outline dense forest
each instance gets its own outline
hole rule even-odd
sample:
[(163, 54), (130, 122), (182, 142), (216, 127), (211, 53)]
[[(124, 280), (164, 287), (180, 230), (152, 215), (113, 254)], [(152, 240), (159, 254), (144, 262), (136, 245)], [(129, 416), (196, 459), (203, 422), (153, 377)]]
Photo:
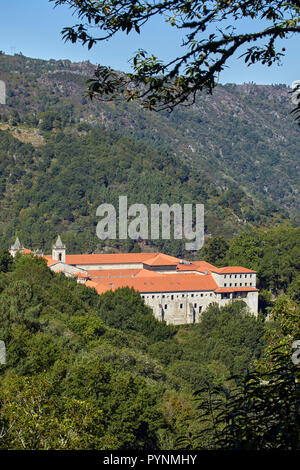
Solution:
[[(0, 79), (7, 83), (7, 106), (0, 106), (0, 115), (16, 124), (25, 119), (27, 125), (35, 129), (39, 122), (42, 131), (49, 131), (54, 128), (60, 129), (73, 121), (82, 124), (82, 130), (88, 124), (94, 126), (100, 125), (106, 129), (128, 137), (164, 154), (176, 155), (189, 167), (193, 167), (220, 188), (227, 189), (237, 187), (251, 197), (264, 202), (268, 201), (292, 213), (299, 212), (299, 194), (297, 190), (299, 169), (299, 130), (290, 113), (293, 107), (289, 88), (285, 85), (262, 86), (251, 83), (240, 85), (230, 84), (217, 86), (212, 96), (201, 93), (193, 107), (180, 107), (170, 114), (166, 112), (154, 113), (145, 110), (133, 103), (103, 103), (96, 100), (91, 102), (85, 97), (86, 78), (92, 76), (95, 66), (88, 62), (74, 63), (67, 60), (47, 61), (27, 58), (19, 54), (9, 56), (2, 54), (0, 58)], [(34, 130), (31, 136), (34, 143), (41, 143)], [(26, 132), (20, 136), (26, 138)]]
[[(118, 209), (119, 195), (128, 195), (128, 205), (135, 203), (143, 203), (150, 209), (152, 203), (183, 204), (188, 203), (205, 205), (205, 215), (206, 233), (221, 234), (229, 237), (248, 227), (270, 226), (274, 223), (288, 222), (288, 216), (270, 205), (255, 201), (238, 188), (222, 191), (206, 178), (204, 174), (190, 168), (171, 154), (163, 154), (125, 136), (121, 136), (111, 131), (98, 129), (90, 129), (79, 136), (72, 131), (46, 132), (44, 145), (36, 149), (31, 144), (18, 141), (8, 130), (0, 131), (1, 207), (2, 232), (0, 238), (1, 248), (8, 248), (7, 240), (13, 241), (17, 234), (27, 248), (49, 250), (57, 232), (63, 234), (69, 252), (90, 252), (103, 249), (104, 244), (96, 236), (96, 225), (99, 220), (96, 216), (96, 208), (103, 203), (111, 203)], [(159, 250), (179, 256), (183, 255), (184, 242), (159, 240), (151, 244)], [(117, 240), (105, 242), (112, 249), (120, 249), (124, 251), (139, 250), (139, 245), (129, 240), (125, 243)]]
[[(117, 204), (119, 194), (127, 195), (129, 203), (201, 203), (205, 204), (205, 231), (207, 236), (225, 236), (226, 240), (246, 229), (272, 227), (284, 223), (296, 226), (298, 222), (299, 193), (297, 189), (299, 152), (299, 131), (290, 116), (290, 98), (288, 88), (282, 85), (263, 87), (252, 84), (219, 86), (212, 97), (200, 96), (194, 107), (180, 108), (172, 113), (152, 113), (141, 109), (134, 103), (107, 104), (87, 101), (84, 95), (85, 79), (94, 68), (89, 62), (74, 64), (69, 61), (45, 61), (27, 58), (19, 54), (8, 56), (1, 54), (0, 59), (0, 78), (7, 84), (7, 105), (0, 105), (0, 171), (1, 225), (0, 246), (7, 249), (17, 234), (27, 248), (49, 250), (58, 232), (62, 234), (70, 252), (86, 252), (101, 251), (105, 246), (96, 236), (96, 208), (104, 202)], [(150, 243), (153, 249), (164, 251), (177, 256), (186, 256), (183, 243), (175, 240)], [(118, 241), (107, 243), (108, 249), (126, 251), (148, 249), (144, 243)]]
[[(0, 105), (0, 339), (6, 346), (6, 364), (0, 364), (0, 449), (121, 449), (158, 450), (181, 449), (300, 449), (300, 368), (292, 360), (294, 341), (300, 339), (300, 248), (298, 172), (299, 158), (299, 131), (290, 116), (289, 89), (284, 85), (262, 86), (251, 84), (218, 86), (212, 98), (202, 95), (192, 107), (178, 109), (171, 114), (146, 112), (133, 103), (106, 104), (88, 101), (84, 95), (85, 78), (94, 70), (92, 64), (30, 59), (18, 54), (9, 57), (0, 52), (0, 79), (7, 83), (7, 105)], [(8, 251), (17, 234), (26, 248), (49, 251), (59, 232), (70, 253), (155, 250), (190, 259), (203, 259), (217, 266), (234, 265), (257, 270), (259, 294), (259, 312), (257, 317), (250, 314), (242, 301), (234, 301), (225, 307), (212, 304), (203, 312), (199, 324), (176, 326), (157, 321), (137, 291), (125, 288), (99, 295), (95, 290), (50, 270), (42, 258), (29, 254), (11, 257)], [(128, 203), (204, 203), (206, 244), (197, 252), (186, 252), (181, 240), (116, 240), (100, 241), (96, 236), (96, 208), (105, 201), (117, 207), (119, 195), (128, 195)]]
[(240, 234), (229, 243), (225, 253), (221, 254), (219, 237), (211, 241), (205, 252), (206, 259), (223, 257), (243, 265), (249, 256), (259, 272), (264, 269), (269, 256), (270, 246), (274, 247), (272, 262), (274, 267), (260, 280), (262, 291), (258, 318), (249, 314), (244, 303), (238, 300), (223, 308), (213, 303), (202, 315), (200, 324), (173, 326), (155, 320), (150, 309), (134, 289), (124, 288), (98, 296), (95, 290), (49, 270), (43, 259), (30, 255), (18, 255), (13, 259), (4, 249), (0, 256), (0, 336), (7, 347), (7, 364), (0, 366), (0, 424), (3, 429), (0, 448), (23, 449), (204, 449), (249, 448), (254, 449), (299, 448), (299, 370), (291, 361), (293, 340), (298, 338), (300, 325), (299, 229), (280, 228), (265, 232), (258, 241), (251, 233)]

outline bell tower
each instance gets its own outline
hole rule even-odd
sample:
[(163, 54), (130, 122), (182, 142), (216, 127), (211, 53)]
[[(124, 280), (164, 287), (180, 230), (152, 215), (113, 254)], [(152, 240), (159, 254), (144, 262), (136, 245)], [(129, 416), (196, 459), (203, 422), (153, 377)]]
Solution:
[(16, 237), (15, 243), (12, 245), (10, 251), (12, 256), (15, 257), (16, 253), (19, 252), (23, 253), (24, 252), (24, 248), (21, 244), (18, 237)]
[(63, 244), (60, 236), (59, 235), (54, 246), (53, 244), (52, 251), (52, 256), (53, 260), (60, 261), (64, 263), (66, 262), (66, 246)]

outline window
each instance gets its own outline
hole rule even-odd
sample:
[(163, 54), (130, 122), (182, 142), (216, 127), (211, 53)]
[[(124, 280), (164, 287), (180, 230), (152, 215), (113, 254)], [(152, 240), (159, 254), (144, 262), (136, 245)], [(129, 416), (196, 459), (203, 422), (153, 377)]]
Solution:
[(224, 283), (224, 287), (228, 286), (226, 285), (228, 284)]
[(62, 259), (62, 255), (60, 252), (58, 256), (59, 261), (63, 260)]
[(194, 303), (194, 308), (197, 308), (197, 303)]
[(166, 303), (164, 307), (166, 310), (168, 306)]
[(183, 304), (180, 304), (180, 309), (184, 308), (183, 307)]
[(174, 298), (174, 295), (171, 295), (171, 300), (175, 299)]

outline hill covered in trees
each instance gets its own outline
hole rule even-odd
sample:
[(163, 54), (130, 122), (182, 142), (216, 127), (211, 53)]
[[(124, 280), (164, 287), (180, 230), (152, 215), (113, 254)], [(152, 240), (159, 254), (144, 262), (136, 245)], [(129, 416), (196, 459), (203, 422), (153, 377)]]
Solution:
[[(193, 107), (176, 109), (172, 114), (146, 112), (133, 103), (104, 104), (96, 101), (90, 102), (84, 97), (85, 80), (94, 68), (89, 62), (73, 64), (69, 61), (45, 61), (26, 58), (21, 55), (9, 56), (2, 54), (0, 58), (0, 78), (7, 84), (7, 106), (0, 105), (0, 150), (1, 246), (7, 249), (7, 240), (13, 241), (16, 233), (28, 247), (48, 250), (57, 232), (62, 233), (69, 249), (74, 252), (100, 250), (104, 245), (95, 237), (96, 207), (103, 202), (112, 202), (116, 207), (119, 194), (128, 195), (128, 203), (205, 203), (206, 234), (223, 235), (228, 239), (246, 228), (269, 227), (296, 217), (298, 192), (296, 188), (299, 153), (299, 131), (289, 114), (290, 107), (289, 90), (283, 86), (229, 85), (217, 87), (213, 96), (202, 95)], [(183, 243), (173, 241), (156, 243), (156, 248), (177, 255), (184, 255)], [(127, 251), (140, 249), (141, 245), (116, 241), (109, 248)]]
[(1, 429), (0, 448), (21, 449), (46, 449), (50, 448), (71, 449), (172, 449), (181, 435), (186, 436), (193, 428), (196, 406), (193, 400), (193, 393), (206, 383), (215, 386), (225, 385), (229, 391), (234, 385), (234, 380), (228, 380), (231, 374), (246, 375), (251, 364), (262, 355), (265, 329), (262, 319), (256, 319), (245, 312), (244, 304), (240, 302), (222, 309), (213, 304), (205, 313), (200, 324), (192, 326), (175, 327), (156, 320), (137, 292), (127, 287), (99, 296), (93, 289), (77, 284), (75, 280), (50, 271), (43, 260), (29, 255), (18, 255), (13, 262), (2, 252), (0, 278), (0, 336), (6, 345), (7, 364), (0, 366), (0, 421)]
[[(96, 291), (60, 274), (51, 272), (43, 259), (30, 255), (17, 255), (14, 260), (4, 250), (0, 255), (0, 339), (5, 342), (7, 363), (0, 366), (0, 449), (138, 449), (146, 451), (176, 449), (299, 449), (299, 372), (291, 360), (293, 339), (299, 334), (299, 309), (295, 295), (299, 296), (299, 287), (268, 305), (270, 319), (267, 323), (262, 310), (257, 318), (248, 313), (242, 300), (223, 307), (213, 304), (202, 314), (200, 324), (173, 326), (157, 321), (138, 293), (126, 287), (99, 296)], [(266, 288), (271, 290), (271, 284), (266, 281)]]
[[(19, 255), (13, 260), (6, 251), (0, 251), (0, 339), (6, 343), (7, 363), (0, 366), (0, 449), (129, 449), (154, 450), (177, 449), (299, 449), (299, 370), (291, 361), (293, 341), (300, 335), (299, 318), (299, 228), (294, 228), (299, 194), (296, 187), (299, 155), (299, 131), (290, 116), (289, 90), (283, 86), (232, 85), (218, 86), (213, 96), (202, 95), (193, 107), (176, 109), (171, 115), (146, 112), (133, 103), (106, 104), (87, 101), (84, 95), (85, 78), (91, 75), (93, 67), (90, 63), (73, 64), (68, 61), (44, 61), (1, 54), (0, 59), (0, 79), (7, 83), (7, 105), (0, 107), (0, 248), (8, 248), (17, 233), (26, 247), (48, 251), (58, 231), (71, 252), (101, 251), (106, 247), (96, 237), (96, 207), (103, 202), (111, 202), (117, 207), (119, 194), (128, 195), (128, 203), (205, 203), (206, 233), (211, 235), (201, 252), (193, 254), (217, 265), (242, 265), (257, 270), (260, 294), (258, 319), (249, 315), (243, 302), (235, 302), (223, 308), (213, 304), (203, 313), (200, 323), (194, 325), (170, 326), (156, 320), (137, 292), (127, 288), (101, 295), (69, 278), (49, 270), (42, 259), (29, 255)], [(145, 244), (117, 240), (106, 243), (110, 249), (127, 251), (154, 248)], [(156, 248), (171, 254), (186, 255), (180, 241), (156, 241)]]

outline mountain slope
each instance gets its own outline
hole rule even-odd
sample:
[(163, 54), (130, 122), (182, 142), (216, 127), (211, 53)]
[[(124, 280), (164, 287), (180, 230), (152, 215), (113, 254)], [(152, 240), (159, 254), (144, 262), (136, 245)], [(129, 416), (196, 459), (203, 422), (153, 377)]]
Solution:
[(72, 117), (96, 124), (101, 123), (107, 128), (132, 136), (155, 148), (164, 149), (174, 152), (190, 165), (204, 172), (219, 185), (228, 186), (233, 182), (254, 197), (264, 200), (268, 199), (292, 212), (297, 212), (299, 207), (299, 192), (297, 186), (299, 177), (300, 133), (290, 114), (292, 107), (289, 90), (285, 85), (270, 86), (249, 84), (239, 85), (230, 84), (217, 87), (212, 95), (200, 94), (195, 105), (191, 107), (179, 107), (172, 113), (155, 113), (144, 110), (134, 103), (91, 103), (84, 97), (85, 79), (93, 74), (94, 66), (88, 62), (74, 64), (69, 61), (45, 61), (27, 58), (19, 55), (11, 56), (1, 55), (0, 60), (0, 78), (6, 81), (8, 89), (8, 110), (18, 111), (21, 115), (53, 109), (63, 113), (65, 118)]
[[(206, 234), (221, 234), (228, 238), (246, 228), (271, 226), (287, 220), (288, 214), (295, 211), (297, 198), (296, 177), (297, 139), (300, 133), (288, 115), (288, 91), (285, 87), (231, 86), (217, 87), (213, 97), (202, 95), (194, 107), (177, 109), (172, 115), (147, 112), (134, 103), (114, 103), (88, 102), (84, 96), (85, 78), (92, 74), (93, 66), (88, 63), (73, 64), (68, 61), (44, 61), (30, 59), (19, 55), (11, 56), (0, 55), (0, 78), (7, 83), (7, 105), (0, 105), (0, 220), (1, 226), (0, 245), (5, 248), (17, 233), (28, 247), (49, 249), (57, 232), (63, 233), (69, 249), (73, 251), (90, 251), (103, 249), (105, 244), (97, 239), (95, 229), (97, 223), (96, 208), (104, 202), (110, 202), (117, 206), (119, 195), (128, 195), (128, 204), (137, 203), (205, 203)], [(183, 243), (179, 241), (156, 241), (155, 247), (178, 256), (184, 255)], [(143, 243), (113, 241), (107, 244), (113, 249), (150, 249)], [(281, 130), (274, 113), (277, 104), (279, 116), (284, 124)], [(253, 151), (265, 147), (266, 153)], [(279, 152), (276, 157), (274, 145)]]

